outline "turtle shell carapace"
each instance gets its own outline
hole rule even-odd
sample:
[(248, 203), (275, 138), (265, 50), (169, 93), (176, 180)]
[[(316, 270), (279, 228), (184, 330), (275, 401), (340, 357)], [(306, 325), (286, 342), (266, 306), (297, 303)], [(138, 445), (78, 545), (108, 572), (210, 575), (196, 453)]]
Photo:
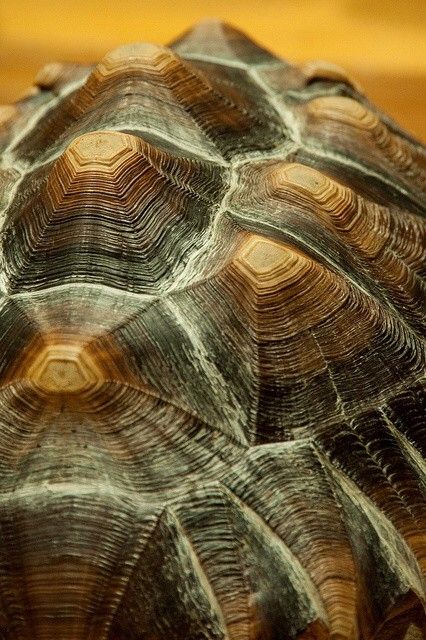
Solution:
[(97, 66), (53, 63), (41, 70), (34, 91), (14, 105), (0, 108), (0, 640), (412, 640), (426, 637), (424, 576), (426, 569), (426, 387), (425, 383), (426, 149), (373, 106), (341, 69), (319, 61), (295, 67), (261, 48), (237, 30), (216, 20), (199, 24), (168, 47), (146, 44), (127, 45), (106, 55)]

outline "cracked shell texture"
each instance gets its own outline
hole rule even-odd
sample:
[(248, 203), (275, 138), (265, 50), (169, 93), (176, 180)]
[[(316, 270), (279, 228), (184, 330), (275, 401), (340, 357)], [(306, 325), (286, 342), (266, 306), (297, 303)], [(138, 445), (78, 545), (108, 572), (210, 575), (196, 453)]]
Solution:
[(37, 89), (19, 103), (0, 108), (1, 189), (0, 368), (0, 639), (12, 640), (416, 640), (426, 634), (424, 576), (426, 568), (425, 213), (426, 149), (375, 108), (340, 68), (319, 61), (295, 67), (266, 52), (232, 27), (212, 21), (197, 26), (168, 47), (137, 43), (112, 51), (96, 66), (50, 63), (36, 78)]

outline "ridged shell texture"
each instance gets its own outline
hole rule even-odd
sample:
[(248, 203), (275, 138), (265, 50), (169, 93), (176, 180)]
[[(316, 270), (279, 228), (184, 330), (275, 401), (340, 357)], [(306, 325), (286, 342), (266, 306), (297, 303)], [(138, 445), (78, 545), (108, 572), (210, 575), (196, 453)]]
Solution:
[(375, 108), (339, 67), (319, 62), (294, 67), (270, 54), (227, 25), (212, 20), (197, 26), (167, 48), (150, 44), (127, 45), (110, 53), (96, 66), (51, 63), (39, 73), (34, 91), (14, 105), (0, 108), (0, 193), (1, 251), (0, 294), (0, 640), (412, 640), (426, 637), (424, 575), (426, 568), (425, 219), (426, 149)]

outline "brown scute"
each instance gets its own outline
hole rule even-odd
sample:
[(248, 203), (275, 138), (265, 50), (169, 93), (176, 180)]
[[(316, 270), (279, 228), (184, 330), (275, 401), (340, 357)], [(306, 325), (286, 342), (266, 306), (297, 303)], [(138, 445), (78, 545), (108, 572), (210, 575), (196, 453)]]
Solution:
[(13, 120), (16, 115), (16, 108), (12, 105), (0, 105), (0, 125), (3, 126), (10, 121)]
[(330, 62), (319, 60), (314, 60), (306, 63), (301, 66), (300, 69), (306, 79), (307, 84), (319, 81), (326, 81), (338, 83), (342, 82), (360, 90), (360, 89), (356, 82), (348, 76), (344, 69)]
[(426, 149), (372, 105), (342, 69), (320, 60), (292, 66), (253, 42), (237, 29), (214, 19), (201, 22), (171, 44), (133, 43), (112, 50), (96, 65), (53, 62), (42, 68), (26, 98), (0, 109), (0, 640), (417, 640), (426, 637), (426, 282)]
[[(65, 282), (94, 282), (140, 293), (154, 294), (184, 268), (183, 258), (188, 252), (188, 235), (201, 251), (215, 207), (215, 200), (223, 189), (222, 177), (210, 163), (184, 158), (176, 159), (136, 136), (114, 131), (97, 131), (84, 134), (75, 139), (48, 170), (40, 187), (33, 193), (24, 207), (16, 207), (6, 231), (5, 251), (10, 257), (8, 265), (10, 290), (15, 292), (61, 285)], [(22, 238), (22, 243), (17, 244), (17, 237)], [(44, 259), (49, 251), (49, 260)]]
[[(380, 114), (373, 111), (352, 97), (330, 95), (313, 98), (304, 105), (300, 116), (306, 121), (302, 127), (304, 139), (312, 141), (319, 135), (323, 136), (330, 148), (340, 159), (343, 164), (346, 156), (355, 171), (359, 173), (371, 171), (378, 182), (382, 182), (382, 190), (388, 184), (389, 200), (418, 212), (424, 208), (424, 193), (426, 186), (426, 168), (423, 150), (393, 131), (380, 118)], [(371, 190), (374, 186), (366, 184), (366, 194), (370, 198), (375, 195)]]

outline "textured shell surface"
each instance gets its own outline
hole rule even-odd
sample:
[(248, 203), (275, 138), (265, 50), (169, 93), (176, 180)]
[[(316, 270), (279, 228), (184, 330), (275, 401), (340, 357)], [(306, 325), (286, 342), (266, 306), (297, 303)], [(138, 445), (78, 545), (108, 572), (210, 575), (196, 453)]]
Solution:
[(15, 105), (0, 107), (0, 640), (419, 640), (425, 636), (426, 501), (425, 273), (426, 148), (373, 106), (343, 70), (327, 62), (289, 65), (220, 20), (200, 23), (168, 47), (135, 43), (111, 51), (96, 65), (51, 63), (39, 72), (35, 88)]

